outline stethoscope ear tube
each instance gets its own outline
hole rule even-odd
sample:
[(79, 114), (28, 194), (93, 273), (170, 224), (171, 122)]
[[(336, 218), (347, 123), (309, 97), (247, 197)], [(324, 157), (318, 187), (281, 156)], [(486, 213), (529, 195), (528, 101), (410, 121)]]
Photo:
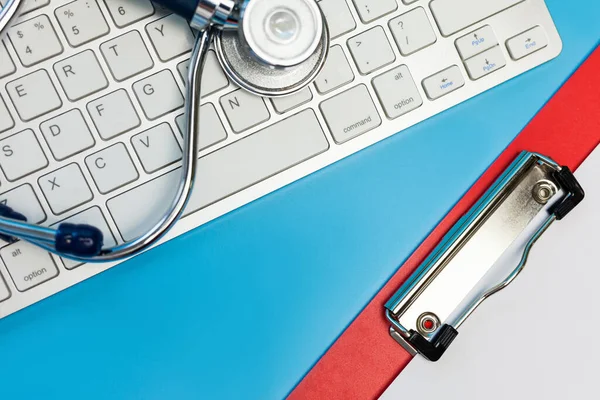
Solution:
[(102, 262), (115, 261), (132, 256), (150, 247), (162, 238), (180, 218), (191, 195), (195, 179), (198, 154), (197, 145), (199, 138), (201, 86), (202, 72), (208, 50), (215, 31), (211, 26), (200, 33), (191, 55), (186, 93), (187, 102), (185, 112), (189, 135), (183, 135), (182, 176), (173, 199), (167, 209), (168, 210), (149, 231), (135, 240), (107, 249), (101, 249), (103, 240), (102, 234), (98, 229), (88, 225), (60, 224), (57, 230), (24, 222), (22, 215), (6, 206), (0, 207), (0, 238), (8, 242), (13, 242), (19, 239), (27, 241), (55, 254), (81, 262)]

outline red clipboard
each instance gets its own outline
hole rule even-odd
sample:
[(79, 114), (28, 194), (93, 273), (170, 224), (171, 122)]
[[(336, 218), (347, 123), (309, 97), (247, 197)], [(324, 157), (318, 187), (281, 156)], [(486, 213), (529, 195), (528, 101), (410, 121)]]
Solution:
[(573, 170), (578, 167), (600, 142), (600, 49), (597, 49), (508, 147), (423, 242), (402, 267), (367, 306), (289, 396), (289, 400), (333, 400), (374, 399), (381, 395), (411, 359), (410, 355), (388, 335), (389, 324), (384, 315), (384, 304), (433, 249), (445, 234), (470, 207), (478, 200), (495, 180), (523, 150), (534, 151), (548, 156)]

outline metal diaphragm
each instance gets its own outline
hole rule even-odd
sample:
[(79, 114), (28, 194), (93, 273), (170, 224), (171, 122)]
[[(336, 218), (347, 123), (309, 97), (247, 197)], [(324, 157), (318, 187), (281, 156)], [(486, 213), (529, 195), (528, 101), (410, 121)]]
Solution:
[[(318, 39), (315, 46), (306, 44), (308, 40), (303, 42), (296, 52), (288, 53), (283, 53), (279, 55), (280, 60), (270, 60), (274, 63), (266, 62), (264, 55), (260, 56), (257, 51), (251, 48), (247, 40), (246, 35), (237, 31), (220, 31), (216, 38), (215, 47), (220, 64), (232, 81), (244, 89), (257, 95), (269, 97), (285, 96), (297, 92), (312, 82), (321, 70), (328, 55), (330, 39), (325, 19), (316, 5), (320, 17), (315, 20), (320, 24), (320, 29), (311, 28), (312, 34), (319, 33)], [(255, 23), (262, 24), (265, 30), (273, 28), (274, 32), (268, 34), (280, 35), (282, 41), (289, 40), (293, 42), (295, 33), (293, 28), (303, 25), (304, 21), (290, 19), (277, 13), (281, 10), (274, 6), (271, 13), (264, 12), (259, 15), (266, 15), (266, 21), (242, 19), (242, 25)], [(284, 55), (290, 55), (289, 62), (281, 62)], [(314, 0), (297, 0), (301, 3), (314, 3)], [(291, 5), (295, 1), (285, 0), (281, 2)], [(246, 17), (260, 14), (245, 14)], [(308, 35), (308, 31), (304, 29), (304, 34)]]

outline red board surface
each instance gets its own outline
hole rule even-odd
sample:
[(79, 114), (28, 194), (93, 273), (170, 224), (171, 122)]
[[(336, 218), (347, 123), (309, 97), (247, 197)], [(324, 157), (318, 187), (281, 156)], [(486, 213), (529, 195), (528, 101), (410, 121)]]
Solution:
[(562, 165), (568, 166), (574, 171), (600, 142), (600, 49), (597, 49), (508, 147), (419, 247), (415, 252), (353, 322), (290, 395), (289, 400), (331, 400), (376, 399), (412, 359), (388, 334), (389, 325), (384, 316), (384, 304), (423, 260), (453, 225), (484, 193), (494, 181), (510, 164), (522, 150), (534, 151), (549, 156)]

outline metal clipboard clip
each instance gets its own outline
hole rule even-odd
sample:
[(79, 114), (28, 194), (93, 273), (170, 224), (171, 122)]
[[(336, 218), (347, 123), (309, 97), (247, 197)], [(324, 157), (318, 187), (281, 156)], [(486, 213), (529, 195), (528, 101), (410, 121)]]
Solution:
[[(425, 260), (385, 305), (387, 318), (391, 324), (390, 335), (413, 355), (420, 354), (432, 361), (438, 361), (458, 334), (457, 330), (462, 324), (484, 300), (508, 286), (524, 268), (531, 248), (537, 240), (555, 220), (561, 220), (584, 199), (584, 192), (572, 173), (567, 167), (562, 167), (552, 160), (537, 153), (522, 152), (519, 156), (485, 194), (453, 227)], [(504, 253), (534, 220), (539, 224), (528, 238), (516, 267), (501, 278), (479, 290), (474, 290)]]

